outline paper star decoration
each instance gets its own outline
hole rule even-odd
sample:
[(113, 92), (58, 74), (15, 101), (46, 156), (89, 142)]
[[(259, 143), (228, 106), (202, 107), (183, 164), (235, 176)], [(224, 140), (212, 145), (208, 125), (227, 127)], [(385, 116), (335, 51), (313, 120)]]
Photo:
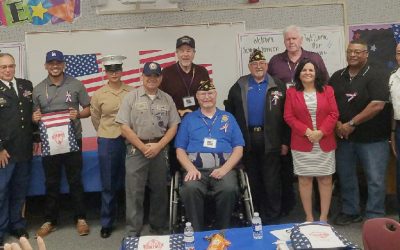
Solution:
[(42, 19), (43, 19), (44, 15), (44, 14), (48, 12), (48, 9), (44, 8), (41, 2), (39, 2), (39, 4), (35, 6), (31, 6), (32, 10), (32, 16), (34, 17), (36, 16)]

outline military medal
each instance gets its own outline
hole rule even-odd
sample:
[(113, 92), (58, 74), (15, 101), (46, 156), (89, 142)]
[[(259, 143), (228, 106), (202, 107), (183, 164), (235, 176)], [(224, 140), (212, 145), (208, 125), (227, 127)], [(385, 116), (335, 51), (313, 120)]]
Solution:
[(23, 96), (25, 97), (29, 97), (28, 96), (32, 95), (32, 92), (28, 90), (26, 90), (23, 92)]

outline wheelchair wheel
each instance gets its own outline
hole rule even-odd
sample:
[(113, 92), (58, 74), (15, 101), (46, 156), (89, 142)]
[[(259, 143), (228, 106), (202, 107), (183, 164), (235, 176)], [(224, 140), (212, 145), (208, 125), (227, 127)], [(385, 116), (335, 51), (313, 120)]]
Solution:
[(171, 180), (170, 193), (170, 204), (169, 225), (169, 229), (171, 233), (175, 233), (175, 229), (177, 228), (178, 220), (177, 216), (178, 216), (179, 196), (179, 188), (180, 174), (177, 170), (174, 176)]
[(252, 199), (251, 193), (248, 176), (241, 168), (239, 171), (240, 185), (242, 196), (243, 201), (247, 219), (247, 221), (251, 223), (252, 218), (254, 213), (254, 209)]

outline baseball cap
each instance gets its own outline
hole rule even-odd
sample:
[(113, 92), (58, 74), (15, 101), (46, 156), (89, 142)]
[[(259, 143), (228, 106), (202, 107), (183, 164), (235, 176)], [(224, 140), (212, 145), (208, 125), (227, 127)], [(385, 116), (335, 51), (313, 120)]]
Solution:
[(143, 69), (143, 74), (147, 76), (154, 75), (160, 76), (161, 74), (161, 67), (158, 63), (154, 62), (146, 62)]
[(50, 62), (51, 61), (57, 61), (64, 62), (64, 56), (62, 52), (57, 50), (52, 50), (48, 52), (47, 51), (46, 58), (46, 63)]
[(191, 37), (187, 36), (183, 36), (183, 37), (178, 38), (176, 44), (176, 48), (180, 48), (179, 47), (185, 44), (189, 46), (194, 49), (195, 47), (195, 40)]

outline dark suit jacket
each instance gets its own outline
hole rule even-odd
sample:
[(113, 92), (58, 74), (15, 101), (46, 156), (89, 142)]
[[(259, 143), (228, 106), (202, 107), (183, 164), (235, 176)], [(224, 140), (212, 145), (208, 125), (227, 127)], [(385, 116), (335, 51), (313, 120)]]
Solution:
[(16, 162), (21, 161), (30, 160), (32, 156), (33, 128), (32, 117), (32, 91), (33, 89), (31, 81), (16, 78), (16, 84), (18, 91), (18, 96), (4, 83), (0, 80), (0, 150), (6, 149), (10, 155), (10, 161)]
[[(298, 91), (294, 88), (287, 89), (284, 116), (285, 120), (292, 130), (291, 137), (291, 149), (300, 151), (311, 152), (313, 144), (308, 140), (305, 134), (307, 128), (313, 129), (311, 117), (306, 105), (303, 91)], [(324, 135), (319, 143), (322, 150), (326, 152), (336, 149), (336, 143), (334, 131), (339, 114), (334, 94), (333, 88), (329, 86), (325, 86), (322, 93), (317, 92), (317, 102), (316, 121), (317, 129), (321, 130)]]

